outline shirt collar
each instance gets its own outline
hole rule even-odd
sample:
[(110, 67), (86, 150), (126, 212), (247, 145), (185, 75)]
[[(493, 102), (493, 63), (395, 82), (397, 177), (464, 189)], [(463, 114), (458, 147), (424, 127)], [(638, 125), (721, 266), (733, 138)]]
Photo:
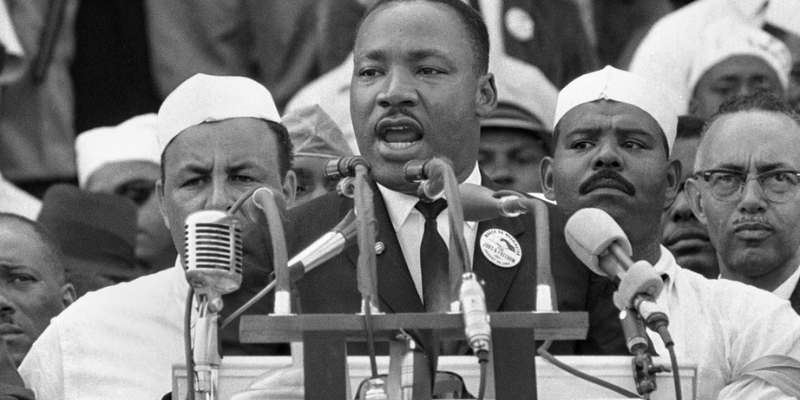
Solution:
[(670, 284), (675, 281), (675, 277), (678, 271), (678, 266), (676, 262), (674, 257), (668, 249), (661, 244), (660, 249), (661, 250), (659, 259), (654, 266), (654, 267), (658, 274), (662, 276), (662, 278), (666, 275), (665, 283)]
[(800, 267), (798, 267), (790, 277), (785, 281), (777, 288), (773, 292), (776, 296), (782, 299), (789, 300), (800, 279)]
[[(409, 195), (392, 190), (378, 183), (376, 183), (382, 195), (395, 231), (398, 232), (405, 223), (411, 213), (415, 210), (415, 206), (419, 200), (418, 197)], [(481, 185), (481, 177), (477, 162), (476, 162), (473, 170), (466, 180), (462, 184), (467, 183)], [(467, 221), (466, 224), (470, 229), (474, 229), (477, 224), (475, 221)]]

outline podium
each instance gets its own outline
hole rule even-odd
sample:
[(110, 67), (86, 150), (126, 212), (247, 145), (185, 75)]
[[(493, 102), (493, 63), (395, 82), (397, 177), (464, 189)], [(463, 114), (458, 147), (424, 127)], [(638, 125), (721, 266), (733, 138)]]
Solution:
[[(622, 399), (622, 396), (573, 376), (561, 370), (540, 357), (536, 357), (538, 400), (581, 400)], [(293, 358), (286, 356), (273, 356), (269, 357), (224, 357), (220, 372), (220, 400), (227, 400), (237, 393), (244, 392), (261, 374), (274, 373), (291, 367)], [(615, 384), (635, 393), (630, 363), (631, 357), (625, 356), (560, 356), (558, 359), (577, 369)], [(457, 372), (464, 380), (467, 388), (474, 396), (478, 388), (479, 370), (474, 356), (442, 356), (439, 360), (439, 370)], [(349, 376), (348, 382), (354, 393), (362, 381), (370, 376), (370, 365), (367, 356), (348, 356)], [(680, 370), (683, 398), (687, 400), (695, 399), (695, 390), (697, 383), (697, 365), (690, 363), (680, 363)], [(672, 373), (661, 373), (657, 375), (658, 389), (650, 397), (654, 400), (671, 400), (675, 398)], [(176, 364), (173, 368), (173, 387), (174, 399), (186, 399), (186, 377), (185, 364)], [(378, 356), (378, 369), (384, 372), (388, 370), (389, 360), (388, 356)], [(670, 361), (665, 357), (654, 357), (654, 363), (667, 365)]]
[[(537, 340), (583, 340), (588, 330), (588, 314), (584, 312), (504, 312), (490, 314), (492, 330), (494, 375), (487, 378), (494, 383), (495, 399), (615, 399), (623, 396), (573, 376), (535, 355), (534, 330)], [(303, 342), (304, 372), (304, 385), (305, 399), (345, 399), (349, 393), (354, 393), (359, 383), (371, 375), (368, 356), (346, 356), (346, 342), (366, 341), (364, 316), (356, 314), (302, 314), (291, 315), (242, 316), (240, 323), (240, 338), (243, 343), (268, 343)], [(462, 315), (458, 314), (407, 313), (403, 314), (378, 314), (372, 316), (375, 341), (391, 340), (401, 329), (438, 330), (441, 340), (462, 340), (464, 336)], [(292, 357), (224, 357), (220, 371), (220, 400), (247, 389), (259, 375), (292, 367)], [(608, 357), (590, 357), (568, 356), (559, 359), (580, 370), (635, 392), (630, 356)], [(479, 366), (475, 356), (441, 356), (437, 370), (454, 372), (462, 376), (469, 391), (474, 395), (478, 392)], [(697, 382), (697, 365), (683, 362), (679, 371), (684, 399), (693, 399)], [(651, 399), (674, 399), (672, 373), (659, 373), (657, 377), (658, 390), (652, 394)], [(184, 399), (186, 391), (186, 365), (176, 364), (173, 368), (173, 399)], [(388, 372), (389, 357), (381, 355), (378, 359), (379, 371)], [(669, 365), (669, 358), (654, 358), (656, 364)]]

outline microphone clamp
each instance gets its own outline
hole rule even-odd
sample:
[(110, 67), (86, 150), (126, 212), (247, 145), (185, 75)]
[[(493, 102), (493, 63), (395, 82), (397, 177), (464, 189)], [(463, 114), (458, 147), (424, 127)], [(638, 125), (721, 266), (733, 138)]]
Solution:
[(324, 170), (325, 176), (332, 179), (337, 180), (347, 177), (354, 177), (356, 174), (356, 169), (359, 165), (366, 167), (367, 171), (371, 170), (371, 166), (367, 160), (361, 156), (346, 156), (339, 158), (330, 160), (325, 163)]

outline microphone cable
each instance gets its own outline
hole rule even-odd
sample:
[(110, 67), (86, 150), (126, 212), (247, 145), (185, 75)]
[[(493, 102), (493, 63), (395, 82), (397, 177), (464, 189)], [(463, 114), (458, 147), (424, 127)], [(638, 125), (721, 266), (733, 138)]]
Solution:
[(636, 394), (616, 385), (596, 377), (589, 375), (564, 363), (559, 360), (547, 351), (552, 343), (553, 339), (547, 339), (537, 350), (537, 354), (541, 356), (557, 367), (577, 377), (615, 392), (628, 398), (633, 398), (642, 399), (643, 397)]
[(676, 353), (674, 347), (674, 342), (668, 330), (667, 324), (664, 322), (659, 320), (654, 323), (656, 330), (661, 337), (669, 353), (671, 363), (676, 400), (682, 400), (682, 390), (680, 382), (679, 370)]
[(194, 294), (194, 289), (190, 286), (187, 295), (185, 304), (184, 327), (184, 345), (186, 364), (187, 392), (187, 398), (191, 400), (195, 400), (195, 383), (194, 368), (195, 370), (191, 338), (191, 317), (192, 305)]

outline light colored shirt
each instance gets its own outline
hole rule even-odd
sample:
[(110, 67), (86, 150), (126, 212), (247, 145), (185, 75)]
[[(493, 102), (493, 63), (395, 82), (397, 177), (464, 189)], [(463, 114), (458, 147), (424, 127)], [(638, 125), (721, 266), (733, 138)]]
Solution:
[[(86, 294), (56, 317), (33, 345), (20, 367), (19, 371), (27, 385), (35, 392), (37, 399), (158, 399), (172, 390), (171, 374), (172, 364), (185, 362), (183, 332), (183, 319), (188, 285), (180, 261), (174, 267), (151, 275)], [(197, 316), (193, 310), (192, 327)]]
[(771, 293), (775, 294), (775, 295), (782, 299), (789, 300), (797, 285), (800, 278), (800, 265), (789, 278)]
[[(422, 298), (422, 276), (420, 262), (420, 247), (424, 229), (424, 217), (415, 207), (420, 198), (393, 191), (379, 184), (378, 185), (385, 203), (394, 229), (410, 273), (421, 300)], [(477, 232), (477, 222), (467, 221), (464, 225), (464, 232), (469, 258), (468, 262), (471, 266)], [(446, 209), (437, 216), (437, 230), (449, 248), (450, 229), (449, 224), (449, 214)], [(482, 184), (477, 162), (472, 172), (463, 183)]]
[[(669, 330), (674, 340), (678, 362), (692, 361), (698, 364), (697, 399), (789, 399), (793, 398), (775, 387), (760, 379), (742, 375), (742, 370), (751, 362), (765, 355), (781, 355), (800, 360), (800, 318), (791, 307), (788, 301), (779, 299), (770, 293), (738, 282), (727, 280), (709, 280), (698, 274), (678, 266), (672, 254), (662, 245), (660, 259), (654, 266), (659, 273), (667, 275), (664, 290), (656, 301), (667, 313), (670, 319)], [(658, 354), (666, 357), (669, 353), (657, 333), (647, 330)]]

